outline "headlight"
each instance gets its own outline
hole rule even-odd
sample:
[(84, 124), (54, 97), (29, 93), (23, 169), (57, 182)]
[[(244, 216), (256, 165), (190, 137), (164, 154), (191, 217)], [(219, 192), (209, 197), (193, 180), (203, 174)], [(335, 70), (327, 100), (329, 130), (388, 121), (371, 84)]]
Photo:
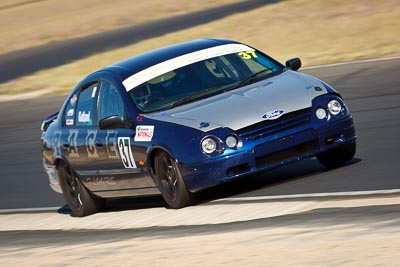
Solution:
[(225, 142), (227, 146), (227, 147), (231, 148), (235, 148), (237, 146), (238, 142), (236, 138), (237, 137), (235, 137), (231, 135), (227, 137), (225, 141)]
[(342, 108), (342, 107), (339, 101), (335, 100), (331, 100), (328, 104), (328, 108), (331, 114), (334, 115), (335, 115), (339, 114)]
[(217, 141), (210, 137), (206, 137), (208, 138), (203, 139), (201, 143), (201, 145), (203, 152), (207, 154), (211, 154), (217, 150)]
[(326, 109), (320, 108), (319, 107), (316, 111), (316, 115), (318, 119), (322, 120), (322, 119), (326, 118), (327, 114), (325, 110)]

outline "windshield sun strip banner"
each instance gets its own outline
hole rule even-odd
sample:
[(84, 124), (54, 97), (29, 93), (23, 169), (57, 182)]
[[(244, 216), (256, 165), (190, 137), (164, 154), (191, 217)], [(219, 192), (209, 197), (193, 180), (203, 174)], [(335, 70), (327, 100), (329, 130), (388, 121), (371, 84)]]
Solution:
[(134, 74), (123, 81), (123, 84), (127, 92), (131, 90), (137, 86), (156, 77), (174, 70), (194, 63), (212, 58), (229, 54), (236, 53), (244, 51), (253, 51), (254, 49), (242, 44), (226, 44), (197, 51), (190, 53), (174, 58), (168, 60), (157, 64)]

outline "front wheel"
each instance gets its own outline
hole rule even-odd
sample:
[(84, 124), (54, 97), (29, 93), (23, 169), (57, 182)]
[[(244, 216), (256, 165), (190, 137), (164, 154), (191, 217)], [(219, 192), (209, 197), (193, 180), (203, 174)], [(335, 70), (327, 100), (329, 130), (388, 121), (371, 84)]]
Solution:
[(338, 146), (338, 147), (328, 151), (322, 153), (318, 155), (317, 154), (317, 159), (324, 165), (329, 168), (333, 168), (337, 167), (346, 162), (350, 160), (354, 157), (356, 150), (356, 142), (352, 142), (352, 143), (345, 144)]
[(104, 210), (106, 204), (105, 199), (95, 196), (86, 189), (74, 172), (67, 164), (61, 163), (58, 169), (60, 182), (64, 198), (70, 208), (71, 212), (71, 216), (76, 217), (83, 217)]
[(175, 160), (164, 151), (158, 151), (155, 158), (155, 173), (157, 181), (158, 186), (166, 203), (172, 208), (177, 209), (190, 205), (192, 202), (192, 198), (191, 194), (187, 189), (178, 166)]

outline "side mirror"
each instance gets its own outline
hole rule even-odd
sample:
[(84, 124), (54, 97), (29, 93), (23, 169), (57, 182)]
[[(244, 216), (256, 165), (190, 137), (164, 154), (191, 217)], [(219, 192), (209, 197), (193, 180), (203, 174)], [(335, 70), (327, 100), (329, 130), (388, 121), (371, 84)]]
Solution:
[(301, 66), (301, 62), (300, 58), (294, 58), (287, 60), (285, 64), (287, 68), (293, 70), (293, 71), (297, 71)]
[(131, 127), (131, 123), (128, 121), (124, 121), (122, 117), (115, 115), (113, 115), (100, 120), (99, 124), (99, 128), (102, 130), (106, 130), (120, 128), (129, 128)]

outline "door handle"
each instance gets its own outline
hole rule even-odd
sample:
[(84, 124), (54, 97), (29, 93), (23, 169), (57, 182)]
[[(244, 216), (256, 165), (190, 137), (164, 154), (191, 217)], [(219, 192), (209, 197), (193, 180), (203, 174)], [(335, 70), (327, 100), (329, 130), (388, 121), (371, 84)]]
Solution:
[(103, 147), (103, 144), (101, 142), (97, 141), (96, 140), (95, 145), (96, 147), (101, 148)]
[(65, 143), (61, 145), (63, 146), (62, 147), (66, 149), (70, 148), (70, 144)]

